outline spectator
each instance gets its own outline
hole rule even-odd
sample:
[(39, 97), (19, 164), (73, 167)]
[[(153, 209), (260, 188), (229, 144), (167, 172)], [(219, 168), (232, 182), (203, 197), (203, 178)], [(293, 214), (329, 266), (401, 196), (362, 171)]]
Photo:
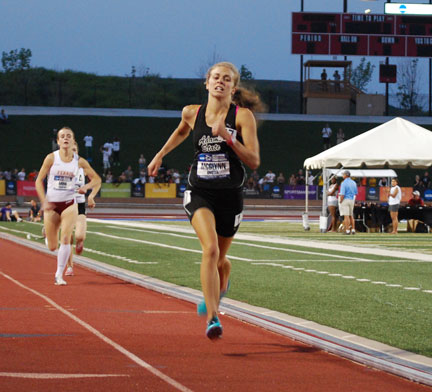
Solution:
[(297, 178), (295, 174), (292, 174), (290, 177), (289, 181), (289, 185), (292, 186), (296, 186), (297, 184)]
[(132, 182), (133, 178), (133, 171), (130, 165), (129, 165), (125, 171), (123, 172), (125, 176), (125, 182)]
[(172, 174), (172, 178), (174, 183), (176, 184), (180, 184), (181, 178), (179, 171), (177, 169), (173, 169)]
[(413, 189), (416, 190), (418, 190), (421, 194), (423, 193), (425, 189), (423, 181), (421, 180), (419, 175), (416, 175), (415, 177), (415, 181), (413, 185)]
[(344, 142), (345, 140), (345, 135), (342, 129), (343, 128), (339, 128), (337, 133), (336, 136), (336, 144), (339, 144)]
[(11, 178), (13, 181), (17, 181), (18, 177), (18, 172), (19, 172), (17, 168), (15, 168), (11, 173)]
[(324, 149), (325, 150), (331, 147), (331, 139), (332, 131), (328, 123), (326, 123), (321, 132), (322, 132), (323, 147)]
[(30, 203), (31, 206), (29, 212), (29, 220), (32, 222), (40, 222), (41, 220), (41, 212), (40, 207), (36, 201), (35, 200), (31, 200)]
[(309, 176), (307, 182), (309, 186), (310, 186), (314, 185), (314, 180), (315, 178), (312, 173), (309, 173)]
[(59, 147), (57, 143), (57, 129), (54, 128), (52, 131), (52, 137), (51, 142), (52, 148), (51, 146), (52, 151), (55, 151), (59, 149)]
[(401, 190), (399, 186), (399, 181), (397, 178), (393, 178), (391, 181), (392, 186), (390, 190), (388, 202), (389, 206), (389, 210), (392, 222), (392, 226), (393, 226), (391, 234), (397, 234), (398, 226), (398, 212), (402, 195)]
[[(411, 199), (409, 199), (408, 204), (408, 206), (413, 207), (420, 207), (424, 206), (424, 202), (420, 196), (420, 192), (418, 190), (414, 190), (412, 194), (413, 195)], [(417, 226), (420, 221), (417, 219), (409, 219), (407, 222), (407, 232), (416, 232)]]
[(379, 187), (386, 187), (387, 185), (387, 180), (384, 176), (383, 178), (381, 178), (378, 184)]
[(328, 90), (327, 81), (327, 76), (326, 69), (323, 69), (322, 73), (321, 74), (321, 86), (323, 91), (327, 91)]
[(408, 200), (408, 205), (412, 207), (424, 206), (424, 202), (420, 195), (420, 192), (416, 190), (414, 190), (412, 194), (414, 196)]
[(422, 177), (423, 186), (424, 184), (424, 189), (426, 189), (430, 188), (431, 183), (430, 180), (431, 182), (429, 175), (430, 174), (426, 171), (424, 174), (423, 179)]
[(341, 77), (337, 70), (336, 69), (333, 75), (334, 80), (335, 84), (335, 92), (340, 92), (340, 83)]
[(141, 184), (145, 184), (147, 181), (146, 170), (144, 169), (139, 172), (139, 177), (135, 178), (133, 182), (135, 184), (137, 184), (139, 181)]
[(248, 178), (247, 183), (247, 185), (246, 183), (248, 189), (253, 190), (253, 189), (258, 190), (259, 175), (257, 171), (255, 170), (254, 169)]
[(327, 231), (337, 232), (338, 228), (337, 219), (338, 195), (339, 185), (337, 182), (336, 176), (333, 176), (330, 181), (330, 185), (327, 194), (327, 205), (330, 213), (331, 219), (331, 223)]
[(340, 215), (344, 217), (345, 235), (355, 234), (355, 223), (353, 214), (355, 199), (358, 192), (357, 188), (357, 184), (350, 178), (350, 172), (346, 169), (342, 174), (344, 179), (341, 185), (339, 195), (339, 207)]
[(17, 173), (17, 180), (20, 181), (24, 181), (26, 178), (26, 173), (24, 168), (22, 168), (20, 172)]
[(138, 167), (139, 171), (147, 169), (146, 168), (146, 159), (143, 154), (140, 154), (140, 156), (138, 160)]
[(301, 170), (300, 168), (299, 170), (296, 177), (296, 184), (299, 185), (305, 185), (305, 178), (303, 172), (302, 168)]
[(111, 155), (108, 148), (104, 147), (102, 148), (103, 160), (103, 165), (104, 175), (106, 175), (106, 174), (111, 167), (110, 162), (110, 155)]
[(271, 171), (273, 170), (268, 170), (268, 171), (264, 177), (264, 182), (269, 184), (273, 184), (275, 182), (276, 174)]
[(33, 169), (33, 171), (29, 173), (27, 178), (29, 182), (30, 181), (36, 181), (36, 179), (38, 175), (38, 171), (35, 169)]
[(101, 149), (106, 151), (108, 155), (108, 159), (111, 164), (112, 156), (113, 144), (111, 142), (107, 141), (108, 142), (105, 142)]
[(10, 181), (12, 180), (12, 172), (10, 168), (7, 168), (3, 173), (5, 180)]
[(19, 215), (17, 211), (12, 209), (11, 203), (7, 202), (3, 208), (1, 210), (1, 221), (7, 221), (9, 222), (14, 221), (21, 222), (22, 220)]
[(112, 155), (113, 157), (113, 166), (120, 166), (120, 141), (118, 137), (114, 137), (112, 145), (113, 145)]
[(83, 137), (86, 154), (86, 158), (88, 162), (92, 162), (93, 150), (93, 136), (89, 135), (86, 135), (84, 138)]
[(0, 122), (4, 124), (8, 124), (9, 122), (8, 116), (3, 108), (0, 113)]
[(286, 181), (286, 180), (282, 172), (280, 172), (276, 180), (278, 185), (284, 185)]
[(105, 183), (113, 183), (114, 181), (113, 175), (111, 171), (112, 170), (108, 170), (105, 176)]
[(122, 172), (118, 177), (116, 182), (118, 183), (122, 183), (126, 182), (127, 178), (125, 172)]

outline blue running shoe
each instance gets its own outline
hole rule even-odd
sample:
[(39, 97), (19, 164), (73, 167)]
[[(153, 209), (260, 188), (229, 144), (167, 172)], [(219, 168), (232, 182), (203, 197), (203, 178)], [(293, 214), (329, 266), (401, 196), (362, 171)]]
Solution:
[(197, 312), (198, 316), (199, 316), (203, 317), (207, 315), (207, 310), (206, 305), (204, 300), (197, 304)]
[[(203, 317), (207, 315), (207, 310), (206, 305), (204, 300), (197, 304), (197, 315)], [(220, 296), (220, 300), (227, 295), (228, 292), (230, 288), (230, 280), (228, 280), (227, 290), (225, 291), (221, 291)]]
[(223, 328), (217, 316), (214, 316), (210, 322), (209, 320), (206, 331), (206, 335), (209, 339), (214, 340), (222, 337)]

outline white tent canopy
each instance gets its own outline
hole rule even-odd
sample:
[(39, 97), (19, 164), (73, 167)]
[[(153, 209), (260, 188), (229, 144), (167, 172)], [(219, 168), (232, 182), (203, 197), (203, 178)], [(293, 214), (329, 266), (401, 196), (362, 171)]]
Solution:
[[(366, 177), (385, 178), (390, 178), (397, 177), (397, 173), (391, 169), (349, 169), (351, 177), (358, 178)], [(338, 177), (342, 177), (344, 169), (328, 169), (330, 175)]]
[[(327, 194), (328, 181), (330, 174), (328, 168), (386, 168), (427, 168), (432, 166), (432, 132), (406, 120), (398, 117), (391, 120), (368, 131), (333, 147), (305, 160), (304, 165), (306, 171), (314, 169), (323, 169), (323, 195)], [(322, 213), (320, 221), (320, 230), (325, 232), (326, 224), (327, 198), (323, 196), (323, 204)], [(305, 213), (303, 217), (304, 228), (308, 227), (307, 221), (308, 205), (308, 190), (306, 190), (306, 200)]]
[(309, 170), (315, 169), (345, 167), (350, 168), (367, 167), (372, 168), (376, 167), (403, 168), (409, 167), (416, 168), (427, 168), (432, 166), (432, 132), (411, 122), (401, 118), (395, 118), (360, 135), (348, 140), (304, 161), (304, 167)]

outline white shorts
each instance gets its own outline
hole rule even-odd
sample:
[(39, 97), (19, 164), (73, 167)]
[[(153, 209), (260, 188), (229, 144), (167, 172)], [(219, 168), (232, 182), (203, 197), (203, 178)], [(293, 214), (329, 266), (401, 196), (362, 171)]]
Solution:
[(354, 200), (344, 198), (342, 202), (342, 203), (339, 204), (339, 211), (341, 216), (351, 216), (353, 215), (354, 207)]

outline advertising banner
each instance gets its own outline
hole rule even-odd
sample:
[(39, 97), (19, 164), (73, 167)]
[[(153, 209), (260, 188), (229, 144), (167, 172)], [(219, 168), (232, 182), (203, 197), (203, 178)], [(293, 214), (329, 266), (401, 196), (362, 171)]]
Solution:
[(10, 181), (6, 181), (6, 195), (16, 195), (16, 182), (14, 181), (8, 180)]
[(355, 199), (357, 201), (365, 201), (366, 199), (366, 187), (364, 186), (358, 186), (357, 189), (358, 193)]
[(146, 185), (139, 182), (135, 183), (133, 183), (131, 184), (132, 188), (131, 196), (134, 197), (144, 197), (144, 193), (145, 189), (144, 185)]
[(127, 198), (131, 196), (131, 184), (129, 183), (114, 184), (110, 183), (103, 183), (100, 192), (102, 198)]
[(177, 197), (178, 197), (182, 198), (184, 195), (185, 190), (186, 192), (186, 184), (178, 184), (177, 189)]
[(271, 191), (271, 198), (278, 199), (282, 199), (283, 197), (283, 187), (278, 185), (274, 185), (276, 186), (272, 186)]
[(370, 187), (366, 188), (366, 200), (371, 201), (379, 201), (380, 195), (380, 191), (379, 187)]
[(145, 186), (145, 197), (148, 198), (175, 198), (176, 196), (176, 184), (172, 183), (146, 183)]
[[(284, 193), (283, 198), (286, 199), (305, 199), (306, 191), (305, 192), (306, 187), (303, 185), (298, 185), (296, 186), (285, 186), (284, 189)], [(308, 197), (312, 200), (316, 200), (317, 196), (318, 186), (309, 186)]]
[[(401, 203), (402, 202), (408, 202), (409, 200), (412, 196), (413, 188), (411, 187), (401, 187), (402, 195)], [(383, 202), (388, 202), (389, 193), (390, 191), (390, 187), (380, 187), (380, 201)]]
[[(424, 193), (424, 201), (428, 201), (428, 202), (432, 201), (432, 189), (426, 189)], [(0, 186), (0, 192), (1, 190), (1, 184)]]
[(17, 195), (20, 196), (32, 196), (36, 197), (38, 196), (36, 191), (35, 182), (33, 181), (17, 181)]

